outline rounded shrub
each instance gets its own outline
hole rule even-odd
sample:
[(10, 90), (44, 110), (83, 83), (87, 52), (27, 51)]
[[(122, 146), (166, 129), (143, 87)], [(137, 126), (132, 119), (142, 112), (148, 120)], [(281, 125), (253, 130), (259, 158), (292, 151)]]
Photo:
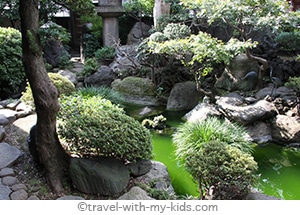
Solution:
[(236, 199), (241, 198), (248, 193), (250, 185), (256, 180), (255, 172), (258, 167), (251, 154), (252, 147), (248, 141), (246, 133), (243, 127), (219, 119), (214, 116), (203, 121), (187, 122), (181, 125), (173, 135), (173, 140), (176, 149), (175, 153), (177, 157), (183, 164), (199, 184), (200, 193), (202, 198), (209, 195), (213, 189), (212, 199)]
[(291, 32), (283, 32), (278, 35), (275, 39), (275, 41), (277, 44), (280, 50), (283, 51), (289, 52), (298, 51), (300, 50), (300, 31), (295, 31)]
[(243, 152), (237, 148), (219, 141), (211, 141), (206, 143), (202, 144), (201, 148), (189, 154), (186, 159), (185, 165), (187, 169), (199, 184), (200, 193), (210, 199), (223, 199), (227, 200), (234, 199), (243, 199), (249, 192), (251, 187), (255, 182), (258, 177), (254, 174), (257, 170), (257, 164), (251, 155)]
[(25, 82), (25, 70), (23, 66), (22, 59), (22, 47), (21, 34), (18, 30), (11, 28), (6, 28), (0, 27), (0, 62), (1, 60), (0, 69), (0, 93), (1, 97), (7, 97), (14, 93), (18, 92), (21, 84)]
[(152, 145), (150, 132), (137, 121), (131, 117), (125, 114), (124, 110), (116, 105), (112, 104), (109, 100), (105, 99), (100, 96), (83, 96), (76, 94), (72, 96), (66, 97), (62, 100), (58, 119), (59, 121), (58, 132), (64, 143), (66, 148), (71, 154), (75, 154), (79, 156), (111, 156), (124, 161), (133, 161), (137, 158), (152, 159)]
[[(56, 87), (61, 95), (67, 95), (65, 96), (71, 95), (74, 91), (75, 93), (75, 87), (73, 83), (67, 78), (57, 73), (48, 73), (48, 75), (50, 79)], [(28, 82), (27, 85), (25, 92), (23, 92), (21, 99), (24, 102), (29, 105), (34, 106), (34, 100), (32, 94), (31, 88)]]

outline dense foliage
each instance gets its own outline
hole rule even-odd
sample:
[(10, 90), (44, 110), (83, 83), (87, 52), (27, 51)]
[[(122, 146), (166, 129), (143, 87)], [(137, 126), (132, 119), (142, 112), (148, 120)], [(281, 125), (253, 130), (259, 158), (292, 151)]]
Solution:
[(254, 184), (257, 178), (255, 174), (257, 168), (257, 164), (251, 155), (243, 152), (237, 148), (219, 141), (211, 141), (203, 144), (197, 151), (190, 153), (186, 160), (185, 165), (187, 169), (199, 184), (200, 193), (204, 194), (207, 198), (216, 199), (223, 199), (227, 200), (234, 199), (241, 199), (247, 195), (250, 190), (250, 186)]
[(300, 50), (300, 31), (294, 31), (290, 32), (283, 32), (278, 35), (275, 39), (276, 43), (277, 41), (278, 46), (281, 51), (290, 52), (295, 52)]
[(114, 59), (115, 55), (115, 48), (113, 48), (115, 47), (105, 46), (101, 48), (97, 50), (96, 50), (94, 54), (96, 59), (99, 61), (108, 60), (110, 60)]
[(285, 82), (285, 86), (295, 90), (296, 91), (300, 91), (300, 77), (290, 77), (286, 83)]
[(153, 9), (154, 5), (154, 0), (130, 0), (132, 1), (125, 2), (123, 5), (125, 12), (131, 16), (136, 17), (152, 16)]
[(67, 97), (61, 102), (61, 109), (59, 113), (59, 134), (64, 141), (66, 148), (70, 153), (82, 156), (98, 156), (96, 155), (112, 156), (124, 161), (132, 161), (138, 158), (144, 158), (148, 159), (152, 158), (152, 147), (151, 136), (148, 130), (144, 127), (136, 120), (126, 115), (123, 109), (111, 103), (110, 101), (99, 96), (93, 96), (77, 94)]
[(0, 93), (2, 98), (4, 95), (8, 96), (14, 93), (18, 92), (20, 86), (25, 80), (25, 71), (23, 67), (22, 60), (21, 34), (18, 30), (11, 28), (2, 28), (1, 26), (0, 31), (0, 75), (1, 73), (0, 80)]
[(256, 179), (255, 173), (257, 166), (250, 153), (252, 149), (247, 139), (246, 133), (243, 127), (223, 121), (213, 117), (203, 121), (193, 122), (187, 122), (181, 125), (173, 135), (173, 140), (176, 149), (175, 153), (177, 157), (183, 164), (199, 184), (201, 198), (209, 194), (214, 189), (212, 198), (219, 199), (233, 199), (240, 198), (249, 191), (249, 187)]

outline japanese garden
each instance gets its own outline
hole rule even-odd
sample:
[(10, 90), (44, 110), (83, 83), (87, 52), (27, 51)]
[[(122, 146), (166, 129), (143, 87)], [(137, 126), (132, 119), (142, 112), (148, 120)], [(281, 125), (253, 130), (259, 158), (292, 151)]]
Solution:
[(0, 0), (0, 35), (0, 200), (54, 199), (157, 200), (300, 200), (300, 193), (300, 77), (300, 0), (182, 0), (62, 0)]

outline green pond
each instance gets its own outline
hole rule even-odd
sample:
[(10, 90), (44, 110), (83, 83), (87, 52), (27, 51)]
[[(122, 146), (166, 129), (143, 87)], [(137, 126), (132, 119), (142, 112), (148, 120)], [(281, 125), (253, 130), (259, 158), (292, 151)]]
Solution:
[[(278, 197), (282, 199), (287, 199), (300, 200), (300, 187), (299, 183), (300, 177), (300, 150), (284, 147), (274, 144), (267, 144), (254, 146), (254, 157), (259, 166), (258, 173), (261, 176), (256, 188), (265, 194)], [(172, 182), (172, 184), (177, 194), (182, 195), (188, 195), (197, 196), (199, 195), (196, 183), (194, 182), (189, 174), (181, 164), (175, 159), (174, 149), (171, 136), (165, 135), (160, 135), (153, 132), (152, 134), (153, 140), (155, 160), (162, 162), (167, 166)], [(180, 113), (165, 113), (163, 114), (168, 120), (168, 125), (171, 126), (176, 127), (181, 123), (180, 119), (183, 115)]]

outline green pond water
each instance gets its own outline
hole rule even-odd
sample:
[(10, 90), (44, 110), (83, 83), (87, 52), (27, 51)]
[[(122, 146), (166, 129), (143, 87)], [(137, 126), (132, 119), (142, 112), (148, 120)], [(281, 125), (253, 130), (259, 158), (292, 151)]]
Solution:
[[(259, 165), (258, 174), (260, 174), (260, 178), (255, 188), (268, 195), (275, 196), (284, 199), (300, 200), (300, 187), (299, 183), (300, 179), (300, 150), (298, 149), (287, 148), (274, 144), (267, 144), (254, 146), (254, 157), (258, 164)], [(182, 195), (186, 195), (199, 196), (197, 186), (194, 182), (189, 174), (181, 164), (175, 159), (174, 149), (171, 136), (165, 135), (159, 135), (153, 132), (152, 134), (153, 140), (155, 160), (162, 162), (167, 166), (172, 182), (172, 184), (177, 194)], [(163, 115), (168, 118), (168, 125), (176, 127), (181, 123), (180, 119), (183, 114), (177, 113), (167, 113)]]

